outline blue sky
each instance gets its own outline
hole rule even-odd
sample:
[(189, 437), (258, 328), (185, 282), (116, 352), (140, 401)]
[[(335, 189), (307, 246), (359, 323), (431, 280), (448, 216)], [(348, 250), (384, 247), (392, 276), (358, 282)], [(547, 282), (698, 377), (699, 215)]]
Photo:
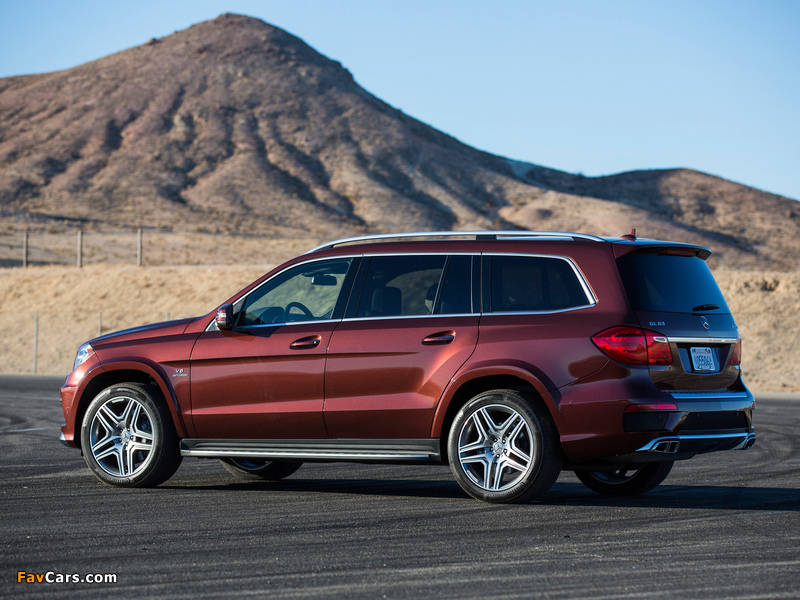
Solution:
[(397, 108), (473, 146), (506, 157), (591, 176), (637, 169), (689, 167), (800, 200), (800, 0), (611, 0), (491, 1), (406, 0), (402, 2), (315, 0), (247, 1), (175, 0), (120, 2), (88, 0), (0, 0), (0, 77), (67, 69), (231, 11), (254, 16), (290, 31), (327, 56), (343, 63), (363, 87)]

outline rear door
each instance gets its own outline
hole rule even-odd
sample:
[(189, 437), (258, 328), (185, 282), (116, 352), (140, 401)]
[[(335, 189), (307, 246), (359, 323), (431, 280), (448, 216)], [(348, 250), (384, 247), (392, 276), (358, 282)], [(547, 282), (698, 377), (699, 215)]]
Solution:
[(721, 292), (705, 261), (690, 250), (662, 248), (636, 251), (617, 259), (619, 270), (632, 307), (642, 327), (665, 336), (669, 341), (673, 359), (670, 366), (650, 366), (650, 372), (654, 383), (662, 390), (719, 390), (731, 388), (739, 378), (740, 343), (737, 326)]
[(331, 335), (325, 379), (325, 423), (331, 438), (363, 438), (380, 439), (429, 437), (434, 413), (445, 386), (474, 351), (477, 340), (479, 316), (474, 309), (472, 283), (473, 256), (468, 255), (394, 255), (365, 257), (346, 316)]

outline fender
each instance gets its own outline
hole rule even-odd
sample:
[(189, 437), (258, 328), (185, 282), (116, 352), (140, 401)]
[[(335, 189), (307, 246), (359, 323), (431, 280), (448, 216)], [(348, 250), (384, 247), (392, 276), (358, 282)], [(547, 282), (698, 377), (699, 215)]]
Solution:
[(458, 372), (449, 382), (443, 393), (434, 416), (431, 433), (431, 437), (440, 437), (446, 416), (450, 405), (458, 390), (471, 381), (484, 377), (503, 376), (512, 376), (529, 383), (543, 399), (558, 429), (561, 421), (561, 416), (556, 398), (553, 394), (552, 382), (534, 366), (523, 361), (489, 360), (469, 365), (466, 369)]
[[(110, 373), (116, 371), (137, 371), (147, 374), (155, 381), (165, 399), (179, 438), (190, 437), (184, 421), (177, 395), (162, 365), (151, 360), (138, 357), (136, 360), (122, 359), (101, 363), (98, 370), (104, 373)], [(79, 387), (81, 394), (85, 388), (97, 375), (90, 377), (88, 373)]]

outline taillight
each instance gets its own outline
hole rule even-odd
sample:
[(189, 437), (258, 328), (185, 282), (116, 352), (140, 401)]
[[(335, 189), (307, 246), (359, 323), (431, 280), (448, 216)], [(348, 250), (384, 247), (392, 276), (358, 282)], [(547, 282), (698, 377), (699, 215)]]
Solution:
[(742, 355), (742, 341), (740, 337), (735, 343), (733, 347), (731, 359), (731, 366), (737, 366), (741, 365)]
[(671, 350), (666, 336), (647, 330), (643, 330), (647, 340), (647, 348), (648, 364), (653, 365), (670, 365), (672, 362)]
[(597, 346), (610, 357), (616, 361), (629, 364), (668, 365), (672, 363), (671, 351), (666, 337), (656, 332), (628, 326), (616, 326), (597, 334), (591, 338)]

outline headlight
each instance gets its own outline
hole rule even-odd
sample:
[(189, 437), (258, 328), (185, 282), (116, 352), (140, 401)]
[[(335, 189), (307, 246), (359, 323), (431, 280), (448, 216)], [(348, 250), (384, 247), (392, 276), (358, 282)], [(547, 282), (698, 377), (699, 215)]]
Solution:
[(73, 371), (79, 367), (82, 364), (89, 358), (94, 355), (94, 351), (92, 347), (89, 343), (85, 343), (79, 347), (73, 366)]

